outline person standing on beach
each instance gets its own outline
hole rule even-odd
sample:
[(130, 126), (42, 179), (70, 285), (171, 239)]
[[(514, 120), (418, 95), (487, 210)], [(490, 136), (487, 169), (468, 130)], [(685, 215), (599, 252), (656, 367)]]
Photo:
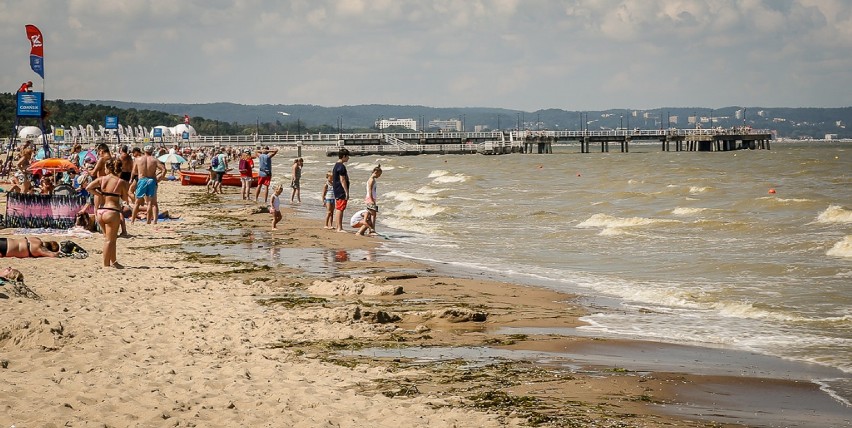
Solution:
[(144, 155), (137, 158), (134, 162), (132, 173), (138, 176), (138, 180), (135, 193), (136, 199), (131, 219), (131, 223), (135, 223), (140, 207), (143, 202), (146, 204), (147, 212), (146, 220), (148, 224), (157, 223), (159, 208), (157, 200), (157, 191), (158, 181), (160, 181), (165, 177), (166, 171), (165, 165), (153, 156), (153, 146), (147, 144), (144, 148)]
[(24, 145), (20, 152), (20, 157), (16, 164), (22, 176), (21, 189), (22, 187), (21, 193), (29, 194), (33, 192), (32, 185), (32, 172), (28, 169), (31, 163), (35, 152), (33, 142), (28, 140)]
[(326, 212), (324, 228), (327, 229), (333, 229), (333, 217), (335, 206), (334, 190), (332, 180), (333, 173), (329, 170), (326, 174), (326, 181), (323, 187), (322, 196)]
[(378, 211), (377, 198), (377, 180), (382, 174), (381, 165), (377, 165), (372, 171), (371, 175), (366, 184), (366, 192), (365, 202), (367, 209), (367, 216), (366, 223), (371, 224), (370, 229), (371, 233), (375, 233), (376, 216)]
[[(121, 162), (122, 170), (120, 174), (120, 178), (131, 184), (132, 179), (133, 158), (130, 154), (130, 149), (128, 145), (123, 145), (120, 149), (119, 159)], [(131, 203), (135, 202), (131, 196)]]
[(116, 248), (119, 229), (123, 229), (124, 220), (122, 214), (122, 201), (129, 201), (128, 191), (129, 183), (120, 177), (122, 170), (122, 162), (118, 159), (109, 159), (105, 165), (106, 175), (99, 176), (87, 186), (87, 191), (99, 197), (101, 204), (97, 205), (96, 216), (104, 235), (103, 258), (103, 267), (124, 268), (117, 261), (117, 255)]
[(336, 231), (341, 232), (345, 232), (343, 228), (344, 213), (348, 203), (349, 195), (349, 180), (345, 164), (349, 159), (349, 152), (346, 148), (342, 148), (338, 154), (339, 159), (335, 164), (332, 171), (332, 180), (335, 203), (335, 223)]
[(277, 230), (277, 225), (283, 217), (280, 207), (280, 196), (283, 192), (283, 185), (279, 184), (276, 188), (272, 197), (271, 201), (270, 212), (273, 216), (272, 227), (273, 230)]
[(239, 163), (239, 169), (241, 185), (241, 198), (244, 200), (250, 200), (250, 191), (252, 179), (253, 168), (254, 164), (249, 150), (245, 150), (241, 155)]
[(227, 158), (220, 148), (211, 158), (211, 170), (213, 174), (213, 184), (211, 189), (211, 193), (216, 194), (222, 194), (222, 179), (228, 167)]
[(258, 202), (261, 188), (264, 188), (264, 204), (268, 202), (269, 187), (271, 183), (272, 172), (271, 169), (271, 158), (277, 154), (278, 150), (277, 148), (270, 151), (269, 147), (265, 146), (257, 156), (258, 162), (258, 181), (255, 198), (255, 201)]
[[(89, 172), (93, 179), (109, 175), (106, 166), (107, 161), (113, 158), (111, 154), (109, 146), (105, 143), (99, 143), (96, 147), (98, 158), (93, 170)], [(102, 205), (103, 201), (101, 197), (97, 194), (92, 194), (94, 197), (94, 206), (99, 207)], [(99, 215), (97, 211), (95, 211), (95, 217), (96, 221), (99, 221)]]
[(298, 158), (293, 160), (292, 175), (292, 179), (291, 184), (292, 192), (290, 201), (292, 205), (294, 203), (294, 199), (298, 201), (299, 205), (301, 203), (300, 192), (300, 181), (302, 170), (303, 162), (303, 158)]

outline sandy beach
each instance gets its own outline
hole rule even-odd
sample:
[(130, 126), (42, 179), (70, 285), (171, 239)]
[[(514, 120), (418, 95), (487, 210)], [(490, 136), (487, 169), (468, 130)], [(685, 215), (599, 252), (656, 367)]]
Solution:
[[(187, 426), (354, 427), (360, 426), (475, 427), (550, 426), (688, 427), (721, 426), (843, 426), (845, 409), (803, 378), (802, 365), (774, 366), (758, 356), (570, 334), (586, 310), (571, 296), (551, 291), (449, 274), (434, 266), (381, 256), (380, 240), (324, 230), (320, 221), (301, 218), (287, 210), (278, 231), (270, 231), (270, 214), (257, 212), (257, 204), (239, 201), (238, 189), (228, 188), (222, 197), (205, 196), (204, 189), (165, 181), (160, 188), (161, 207), (182, 216), (180, 220), (128, 225), (131, 236), (118, 241), (118, 260), (126, 269), (101, 268), (101, 235), (55, 236), (59, 240), (72, 239), (89, 251), (89, 259), (8, 259), (5, 264), (20, 270), (39, 299), (16, 295), (7, 283), (0, 291), (0, 426), (31, 427), (88, 426), (143, 427)], [(328, 253), (330, 270), (323, 275), (301, 269), (299, 259), (274, 267), (185, 251), (187, 241), (199, 246), (264, 239), (273, 251), (277, 248)], [(752, 397), (747, 401), (722, 405), (726, 398)], [(754, 370), (746, 374), (738, 368), (751, 365)]]

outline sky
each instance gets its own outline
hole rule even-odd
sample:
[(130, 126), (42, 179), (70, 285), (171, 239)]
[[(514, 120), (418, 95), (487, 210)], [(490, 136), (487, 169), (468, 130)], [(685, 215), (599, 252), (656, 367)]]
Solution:
[[(593, 110), (624, 108), (760, 106), (769, 107), (852, 107), (852, 0), (255, 0), (0, 0), (0, 89), (12, 93), (27, 79), (48, 98), (164, 103), (310, 104), (330, 107), (367, 104), (421, 105), (432, 107), (493, 107), (531, 111), (542, 109)], [(25, 24), (34, 24), (43, 32), (45, 80), (31, 70)]]

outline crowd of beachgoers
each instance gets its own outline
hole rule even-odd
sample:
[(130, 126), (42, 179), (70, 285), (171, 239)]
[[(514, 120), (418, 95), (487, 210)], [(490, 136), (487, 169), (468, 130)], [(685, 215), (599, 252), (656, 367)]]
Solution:
[[(208, 194), (223, 194), (223, 178), (238, 175), (241, 199), (261, 204), (272, 216), (271, 228), (275, 230), (282, 219), (281, 209), (284, 184), (278, 182), (272, 190), (272, 163), (278, 148), (260, 147), (253, 149), (230, 147), (181, 147), (176, 144), (172, 147), (148, 145), (139, 146), (99, 143), (89, 148), (76, 143), (65, 153), (53, 154), (37, 147), (33, 140), (25, 140), (19, 149), (9, 153), (3, 165), (8, 179), (8, 193), (71, 196), (82, 202), (76, 212), (74, 228), (104, 235), (103, 267), (123, 268), (117, 260), (116, 249), (118, 238), (128, 237), (127, 224), (143, 221), (147, 224), (155, 224), (164, 219), (178, 219), (180, 215), (161, 206), (157, 196), (158, 183), (167, 180), (180, 180), (182, 174), (191, 172), (197, 176), (206, 175), (205, 183)], [(348, 150), (341, 149), (336, 164), (327, 174), (322, 192), (326, 215), (324, 228), (344, 232), (346, 219), (344, 215), (350, 197), (348, 176), (345, 165), (349, 158)], [(36, 237), (12, 236), (0, 239), (0, 251), (3, 257), (63, 257), (73, 250), (77, 256), (88, 253), (76, 244), (63, 246), (54, 241), (42, 241)], [(374, 235), (377, 213), (377, 181), (382, 173), (381, 166), (375, 166), (367, 182), (364, 206), (347, 221), (359, 236)], [(301, 204), (301, 174), (304, 160), (300, 157), (293, 160), (289, 176), (290, 204)], [(10, 266), (4, 276), (22, 280), (23, 274)], [(27, 251), (15, 251), (18, 240)]]

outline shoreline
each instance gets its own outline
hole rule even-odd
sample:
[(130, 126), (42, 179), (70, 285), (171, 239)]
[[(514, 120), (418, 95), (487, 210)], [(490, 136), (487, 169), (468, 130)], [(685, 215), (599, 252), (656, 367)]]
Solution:
[[(19, 428), (60, 421), (83, 422), (97, 421), (124, 426), (174, 426), (176, 422), (206, 426), (226, 426), (236, 422), (355, 426), (370, 421), (381, 426), (514, 426), (536, 420), (552, 426), (569, 421), (624, 421), (625, 426), (708, 426), (711, 419), (723, 424), (757, 426), (774, 421), (735, 410), (713, 409), (708, 397), (746, 397), (734, 404), (758, 404), (790, 418), (793, 403), (771, 403), (765, 385), (795, 393), (798, 402), (816, 405), (822, 410), (797, 426), (831, 425), (835, 407), (825, 404), (818, 386), (795, 378), (737, 377), (702, 372), (685, 361), (675, 367), (633, 368), (597, 357), (616, 354), (628, 361), (669, 354), (676, 346), (662, 345), (652, 353), (647, 342), (546, 334), (494, 333), (501, 328), (575, 328), (584, 310), (574, 297), (548, 290), (481, 279), (455, 277), (439, 268), (412, 261), (371, 256), (379, 241), (321, 229), (321, 222), (302, 218), (288, 209), (278, 231), (269, 233), (269, 214), (251, 214), (254, 203), (197, 194), (204, 189), (172, 185), (161, 186), (163, 207), (182, 213), (182, 220), (150, 225), (128, 225), (133, 238), (118, 240), (119, 261), (129, 268), (122, 270), (100, 269), (101, 235), (73, 239), (89, 251), (89, 259), (10, 259), (6, 261), (26, 273), (26, 283), (44, 298), (39, 301), (14, 297), (0, 300), (0, 334), (0, 358), (7, 362), (0, 388), (0, 405)], [(386, 360), (355, 356), (354, 350), (399, 346), (451, 347), (489, 347), (498, 349), (565, 353), (564, 366), (521, 360), (467, 368), (456, 358), (423, 366), (399, 356)], [(329, 257), (317, 264), (335, 267), (327, 276), (285, 266), (260, 266), (182, 250), (187, 242), (200, 246), (223, 241), (264, 245), (310, 267), (313, 257)], [(590, 361), (569, 362), (569, 347)], [(757, 367), (761, 360), (744, 356), (743, 365)], [(693, 405), (672, 409), (686, 396)], [(689, 346), (694, 355), (715, 351)]]

